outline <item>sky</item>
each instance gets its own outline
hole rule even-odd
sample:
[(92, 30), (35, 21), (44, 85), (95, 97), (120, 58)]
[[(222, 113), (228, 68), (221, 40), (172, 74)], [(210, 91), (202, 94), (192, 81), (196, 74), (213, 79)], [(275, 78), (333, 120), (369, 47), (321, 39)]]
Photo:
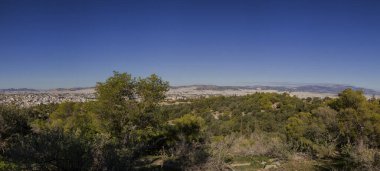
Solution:
[(128, 72), (134, 76), (148, 76), (154, 72), (173, 85), (205, 84), (228, 85), (251, 85), (261, 83), (331, 83), (355, 85), (380, 90), (380, 0), (294, 0), (290, 1), (280, 0), (219, 0), (215, 1), (203, 0), (125, 0), (121, 1), (103, 0), (0, 0), (0, 88), (36, 88), (40, 89), (64, 87), (81, 87), (92, 86), (112, 75), (112, 71)]

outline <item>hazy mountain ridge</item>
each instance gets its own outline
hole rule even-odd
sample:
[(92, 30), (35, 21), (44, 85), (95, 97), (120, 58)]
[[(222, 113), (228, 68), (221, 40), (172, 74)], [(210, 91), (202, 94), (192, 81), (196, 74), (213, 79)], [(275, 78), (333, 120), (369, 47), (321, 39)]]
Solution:
[(279, 85), (275, 86), (260, 85), (248, 86), (228, 86), (206, 85), (197, 85), (181, 86), (177, 86), (171, 87), (175, 89), (177, 88), (192, 87), (196, 87), (196, 90), (212, 90), (216, 91), (235, 90), (247, 89), (260, 90), (275, 90), (279, 91), (298, 92), (305, 92), (322, 93), (326, 93), (337, 94), (342, 91), (349, 88), (355, 90), (362, 90), (365, 94), (370, 95), (380, 95), (380, 92), (375, 90), (366, 88), (347, 85), (333, 84), (316, 84), (312, 85), (308, 85), (290, 86), (285, 85), (283, 86)]
[(369, 95), (380, 95), (380, 92), (377, 91), (372, 89), (365, 88), (352, 86), (344, 85), (322, 86), (324, 85), (306, 85), (308, 86), (304, 86), (296, 87), (295, 90), (297, 91), (306, 92), (310, 92), (329, 93), (338, 93), (344, 90), (349, 88), (355, 90), (360, 90)]
[[(285, 85), (281, 86), (281, 85), (270, 86), (266, 85), (241, 86), (229, 86), (207, 85), (195, 85), (175, 86), (171, 86), (170, 89), (179, 89), (189, 87), (195, 87), (195, 90), (201, 91), (210, 90), (217, 91), (236, 90), (234, 91), (241, 90), (274, 90), (284, 92), (305, 92), (320, 93), (324, 93), (337, 94), (343, 90), (350, 88), (354, 90), (362, 90), (365, 94), (370, 95), (380, 95), (380, 92), (375, 90), (366, 88), (347, 85), (333, 84), (313, 84), (311, 85), (291, 85), (293, 86)], [(74, 88), (60, 88), (43, 90), (24, 88), (18, 88), (0, 89), (0, 93), (9, 93), (13, 94), (26, 93), (82, 93), (86, 94), (95, 92), (94, 87), (78, 87)]]
[(85, 91), (89, 91), (89, 93), (95, 92), (94, 91), (95, 87), (76, 87), (74, 88), (65, 88), (47, 89), (38, 89), (20, 88), (14, 88), (4, 89), (0, 89), (0, 93), (14, 94), (31, 93), (37, 93), (35, 94), (42, 93), (72, 93), (70, 92), (76, 93)]
[(23, 88), (10, 88), (8, 89), (0, 89), (0, 92), (39, 92), (40, 90), (33, 89)]

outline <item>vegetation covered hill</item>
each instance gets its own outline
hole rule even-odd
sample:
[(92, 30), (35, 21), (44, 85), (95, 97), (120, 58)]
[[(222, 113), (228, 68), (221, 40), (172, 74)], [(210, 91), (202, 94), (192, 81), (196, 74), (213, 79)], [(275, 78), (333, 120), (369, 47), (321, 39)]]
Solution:
[(41, 105), (28, 108), (20, 108), (16, 106), (0, 106), (0, 170), (169, 170), (330, 170), (380, 170), (380, 101), (376, 99), (366, 99), (362, 92), (349, 89), (342, 91), (336, 99), (324, 98), (312, 98), (302, 99), (285, 94), (267, 93), (258, 93), (246, 96), (216, 97), (191, 100), (185, 103), (161, 104), (170, 85), (154, 74), (146, 78), (135, 78), (128, 74), (115, 72), (113, 76), (96, 86), (97, 101), (78, 103), (71, 102), (59, 104)]

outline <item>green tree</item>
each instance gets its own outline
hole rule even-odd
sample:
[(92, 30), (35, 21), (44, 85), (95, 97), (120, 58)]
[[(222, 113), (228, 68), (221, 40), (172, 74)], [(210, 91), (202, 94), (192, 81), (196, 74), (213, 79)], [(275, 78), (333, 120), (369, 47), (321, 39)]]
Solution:
[(357, 110), (365, 104), (367, 100), (366, 101), (366, 97), (363, 95), (363, 91), (355, 91), (351, 89), (347, 89), (343, 91), (338, 95), (339, 98), (332, 102), (330, 105), (332, 108), (338, 111), (341, 109), (352, 108), (356, 110)]
[(161, 78), (154, 74), (152, 74), (152, 75), (146, 78), (139, 78), (137, 82), (137, 89), (136, 91), (137, 93), (144, 103), (146, 103), (150, 105), (156, 104), (161, 101), (165, 99), (165, 93), (168, 91), (169, 87), (169, 83), (165, 81), (164, 82)]
[(378, 126), (380, 123), (379, 119), (380, 115), (377, 106), (367, 100), (362, 91), (356, 91), (348, 89), (340, 93), (338, 97), (335, 101), (331, 102), (330, 106), (338, 111), (339, 129), (342, 136), (341, 144), (353, 144), (358, 146), (362, 146), (366, 143), (367, 144), (373, 144), (376, 146), (380, 145), (379, 143), (372, 143), (375, 142), (379, 142), (377, 137), (380, 136), (378, 133)]
[(113, 109), (118, 109), (124, 104), (126, 100), (134, 100), (135, 98), (135, 94), (136, 80), (129, 74), (125, 73), (121, 73), (114, 71), (113, 76), (107, 79), (105, 83), (98, 82), (95, 89), (96, 91), (97, 97), (97, 101), (101, 104), (105, 107), (103, 108), (115, 110)]

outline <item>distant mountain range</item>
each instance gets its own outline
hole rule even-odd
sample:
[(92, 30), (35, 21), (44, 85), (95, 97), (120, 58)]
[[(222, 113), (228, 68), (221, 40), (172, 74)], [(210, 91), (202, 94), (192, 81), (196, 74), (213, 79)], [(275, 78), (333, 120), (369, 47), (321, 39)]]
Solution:
[(38, 89), (20, 88), (16, 88), (4, 89), (0, 89), (0, 93), (35, 93), (42, 93), (59, 92), (66, 92), (64, 93), (71, 92), (76, 92), (86, 90), (94, 90), (94, 87), (79, 87), (77, 88), (66, 88), (48, 89)]
[(359, 87), (344, 85), (304, 85), (306, 86), (301, 86), (293, 88), (292, 87), (293, 91), (308, 92), (328, 93), (333, 93), (335, 94), (340, 92), (344, 90), (349, 88), (355, 90), (360, 90), (369, 95), (380, 95), (380, 92), (376, 91), (376, 90)]
[[(317, 84), (313, 85), (291, 85), (293, 86), (286, 85), (282, 86), (278, 85), (274, 86), (261, 85), (247, 86), (228, 86), (206, 85), (192, 85), (190, 86), (195, 86), (197, 90), (215, 90), (219, 91), (230, 90), (248, 89), (265, 90), (275, 90), (279, 91), (296, 92), (303, 92), (324, 93), (337, 94), (342, 91), (349, 88), (355, 90), (360, 90), (364, 92), (365, 94), (370, 95), (380, 95), (380, 92), (372, 89), (365, 88), (352, 86), (348, 85), (330, 84)], [(177, 86), (172, 88), (176, 88), (191, 87), (189, 86)]]
[(39, 92), (40, 90), (33, 89), (23, 88), (12, 88), (8, 89), (0, 89), (0, 93), (13, 92)]
[[(196, 87), (196, 90), (212, 90), (216, 91), (235, 90), (247, 89), (262, 90), (272, 90), (292, 92), (301, 92), (324, 93), (337, 94), (346, 89), (350, 88), (354, 90), (361, 90), (367, 95), (380, 95), (380, 92), (372, 89), (365, 88), (347, 85), (333, 84), (311, 84), (309, 85), (281, 85), (271, 86), (265, 85), (243, 86), (228, 86), (206, 85), (199, 85), (177, 86), (172, 86), (171, 89), (174, 89), (190, 87)], [(94, 93), (94, 87), (80, 87), (78, 88), (60, 88), (56, 89), (42, 90), (23, 88), (17, 89), (13, 88), (7, 89), (0, 89), (0, 93), (52, 93), (50, 92), (58, 93), (62, 92), (63, 93), (69, 93), (71, 92), (76, 93)]]

